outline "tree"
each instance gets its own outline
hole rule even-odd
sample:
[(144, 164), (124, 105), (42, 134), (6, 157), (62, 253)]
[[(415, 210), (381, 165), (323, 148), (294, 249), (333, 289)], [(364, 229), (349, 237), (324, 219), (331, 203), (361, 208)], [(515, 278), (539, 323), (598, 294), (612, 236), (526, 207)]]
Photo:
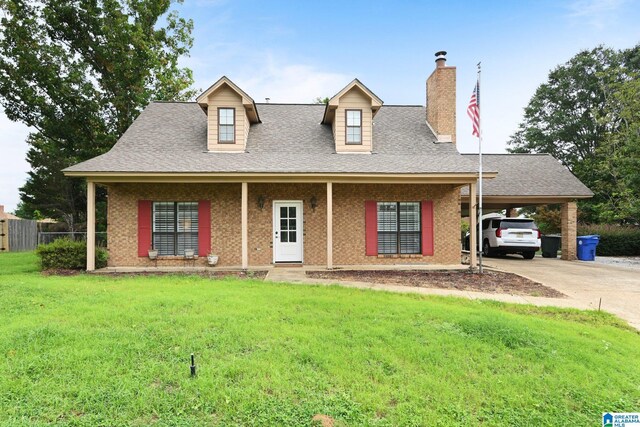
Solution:
[(619, 131), (623, 119), (612, 108), (612, 101), (621, 84), (632, 81), (635, 72), (640, 71), (640, 44), (633, 49), (618, 51), (602, 47), (580, 52), (563, 65), (559, 66), (550, 73), (547, 82), (539, 86), (524, 112), (524, 117), (517, 130), (508, 143), (510, 152), (519, 153), (530, 152), (551, 154), (565, 165), (595, 193), (594, 199), (580, 203), (584, 218), (589, 221), (599, 221), (613, 218), (600, 216), (600, 208), (607, 198), (608, 189), (614, 185), (616, 179), (609, 169), (603, 167), (604, 152), (602, 148), (612, 136)]
[(313, 104), (328, 104), (330, 99), (329, 97), (323, 97), (325, 98), (320, 97), (316, 97), (313, 101)]
[(596, 182), (594, 186), (595, 190), (604, 195), (597, 207), (600, 219), (604, 222), (639, 223), (640, 219), (640, 73), (634, 79), (617, 85), (612, 95), (608, 101), (608, 117), (615, 117), (621, 122), (616, 132), (609, 133), (597, 151), (600, 159), (599, 167), (610, 179), (605, 182)]
[[(36, 130), (27, 139), (30, 148), (26, 157), (32, 168), (26, 183), (21, 189), (22, 209), (28, 214), (38, 209), (45, 215), (66, 221), (72, 227), (84, 219), (86, 200), (83, 181), (62, 176), (61, 169), (108, 151), (151, 99), (178, 100), (191, 98), (194, 94), (190, 89), (193, 82), (191, 70), (178, 66), (178, 59), (187, 54), (192, 45), (192, 21), (180, 18), (176, 12), (169, 12), (172, 0), (0, 0), (2, 15), (0, 22), (0, 102), (11, 120), (20, 121)], [(162, 17), (165, 26), (157, 24)]]

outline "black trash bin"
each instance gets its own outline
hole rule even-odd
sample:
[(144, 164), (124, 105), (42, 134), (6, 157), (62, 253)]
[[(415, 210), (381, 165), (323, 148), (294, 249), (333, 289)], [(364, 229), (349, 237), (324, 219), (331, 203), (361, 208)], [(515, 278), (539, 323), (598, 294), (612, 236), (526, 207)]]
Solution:
[(557, 258), (557, 253), (560, 247), (561, 241), (561, 235), (556, 234), (554, 235), (545, 235), (541, 236), (541, 242), (542, 256), (546, 258)]

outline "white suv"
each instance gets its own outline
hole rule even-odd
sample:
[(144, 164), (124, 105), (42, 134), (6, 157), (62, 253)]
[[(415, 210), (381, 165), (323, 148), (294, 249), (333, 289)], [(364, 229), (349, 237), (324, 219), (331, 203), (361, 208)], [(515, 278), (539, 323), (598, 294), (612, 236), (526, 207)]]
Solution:
[(483, 256), (499, 255), (511, 253), (521, 254), (526, 259), (533, 259), (536, 251), (541, 247), (541, 234), (536, 224), (532, 219), (520, 218), (509, 218), (501, 216), (491, 216), (489, 217), (483, 217), (482, 225), (483, 251)]

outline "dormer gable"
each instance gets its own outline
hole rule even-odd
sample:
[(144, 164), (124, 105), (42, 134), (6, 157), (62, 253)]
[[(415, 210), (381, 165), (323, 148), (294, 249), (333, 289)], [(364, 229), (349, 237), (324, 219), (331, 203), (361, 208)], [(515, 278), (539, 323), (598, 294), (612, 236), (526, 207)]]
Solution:
[(382, 100), (356, 78), (330, 99), (325, 108), (322, 124), (331, 124), (336, 152), (341, 153), (368, 153), (372, 151), (373, 118), (383, 104)]
[(261, 123), (254, 100), (228, 78), (224, 76), (196, 98), (196, 102), (200, 105), (207, 115), (207, 150), (214, 152), (244, 152), (251, 123)]

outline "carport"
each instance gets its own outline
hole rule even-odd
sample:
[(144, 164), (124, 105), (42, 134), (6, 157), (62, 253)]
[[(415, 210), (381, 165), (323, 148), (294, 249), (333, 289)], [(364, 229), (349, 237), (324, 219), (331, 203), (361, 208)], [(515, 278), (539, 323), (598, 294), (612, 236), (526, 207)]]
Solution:
[[(577, 200), (593, 197), (593, 193), (563, 165), (549, 154), (483, 154), (483, 169), (498, 172), (496, 178), (483, 181), (483, 212), (506, 209), (509, 216), (515, 216), (515, 209), (530, 206), (561, 204), (562, 260), (576, 260), (577, 214)], [(463, 217), (469, 215), (469, 207), (470, 193), (475, 201), (470, 212), (476, 215), (478, 203), (476, 185), (461, 188), (461, 208)], [(463, 155), (477, 163), (479, 155), (471, 154)], [(477, 241), (474, 235), (478, 231), (471, 227), (472, 242)]]

